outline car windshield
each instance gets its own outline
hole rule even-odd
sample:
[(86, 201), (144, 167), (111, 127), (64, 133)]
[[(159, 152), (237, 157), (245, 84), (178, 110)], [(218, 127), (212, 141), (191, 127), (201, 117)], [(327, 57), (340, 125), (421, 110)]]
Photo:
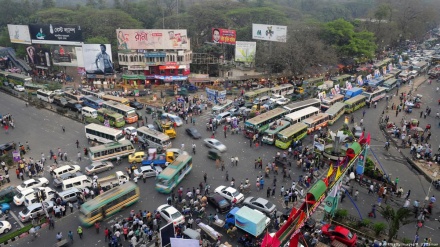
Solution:
[(172, 219), (176, 219), (180, 217), (181, 217), (181, 213), (177, 211), (178, 212), (173, 213), (171, 216)]
[(25, 208), (22, 212), (23, 215), (25, 215), (29, 213), (30, 212), (28, 208)]
[(235, 197), (237, 197), (240, 193), (236, 190), (230, 193)]
[(353, 234), (350, 232), (348, 232), (347, 237), (348, 239), (352, 239), (353, 238)]
[(265, 207), (269, 209), (273, 207), (274, 204), (270, 202), (267, 202), (265, 205)]
[(94, 168), (94, 166), (87, 166), (86, 169), (89, 170), (93, 170)]
[(219, 146), (221, 143), (217, 141), (213, 141), (212, 143), (214, 144), (212, 145)]
[(26, 186), (26, 183), (22, 183), (20, 186), (23, 188), (27, 187)]
[(225, 206), (229, 205), (228, 204), (228, 201), (224, 199), (223, 199), (218, 202), (218, 203), (220, 207)]

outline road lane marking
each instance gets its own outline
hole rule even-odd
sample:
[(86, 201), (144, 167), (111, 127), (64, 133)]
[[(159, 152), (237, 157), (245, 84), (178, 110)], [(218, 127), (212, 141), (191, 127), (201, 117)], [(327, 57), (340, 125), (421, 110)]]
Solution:
[(11, 215), (16, 221), (20, 226), (22, 229), (24, 226), (15, 214), (16, 213), (14, 213), (11, 211), (9, 212)]

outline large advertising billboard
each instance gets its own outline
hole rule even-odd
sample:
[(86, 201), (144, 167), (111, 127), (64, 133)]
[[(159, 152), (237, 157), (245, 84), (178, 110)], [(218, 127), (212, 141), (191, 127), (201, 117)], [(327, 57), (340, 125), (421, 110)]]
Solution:
[(189, 49), (189, 42), (186, 29), (157, 29), (159, 30), (151, 29), (117, 29), (116, 32), (118, 44), (118, 49), (121, 50), (146, 49), (161, 49), (165, 50), (176, 49)]
[(114, 68), (112, 60), (111, 44), (85, 44), (82, 46), (83, 54), (83, 58), (85, 70), (87, 74), (91, 74), (110, 75), (114, 73)]
[(36, 45), (32, 46), (28, 46), (26, 49), (28, 60), (28, 62), (34, 65), (39, 68), (46, 68), (51, 66), (50, 61), (50, 53), (49, 49), (40, 47), (39, 45)]
[(76, 49), (77, 47), (73, 46), (53, 45), (55, 46), (51, 46), (51, 53), (52, 61), (53, 65), (62, 66), (73, 67), (77, 67), (78, 65), (78, 61)]
[(255, 62), (256, 48), (256, 42), (255, 42), (236, 41), (235, 54), (235, 61), (240, 62), (249, 63), (253, 63)]
[(274, 41), (281, 42), (286, 42), (287, 38), (287, 26), (268, 25), (262, 24), (252, 24), (252, 38), (258, 40)]
[(236, 31), (234, 30), (223, 29), (217, 28), (212, 28), (212, 41), (213, 43), (228, 44), (235, 45), (236, 41)]
[(18, 25), (8, 24), (8, 30), (11, 43), (30, 44), (31, 44), (31, 39), (29, 31), (29, 27), (26, 25)]
[(58, 45), (56, 44), (65, 45), (82, 45), (83, 38), (82, 37), (82, 30), (80, 26), (72, 25), (48, 24), (30, 24), (29, 27), (30, 34), (33, 44), (53, 44)]

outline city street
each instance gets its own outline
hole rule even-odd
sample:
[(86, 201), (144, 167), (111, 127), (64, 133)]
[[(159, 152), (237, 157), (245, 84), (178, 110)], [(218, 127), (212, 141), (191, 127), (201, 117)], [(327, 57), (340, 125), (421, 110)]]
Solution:
[[(196, 126), (203, 138), (194, 141), (188, 137), (184, 130), (189, 124), (177, 128), (178, 136), (173, 142), (173, 148), (179, 148), (184, 143), (186, 151), (190, 152), (193, 142), (197, 145), (197, 153), (193, 158), (193, 169), (190, 175), (180, 184), (184, 189), (198, 186), (203, 180), (203, 174), (207, 173), (208, 177), (207, 181), (211, 188), (211, 193), (218, 185), (229, 185), (231, 178), (235, 179), (237, 188), (248, 177), (252, 185), (252, 192), (247, 195), (266, 197), (266, 190), (256, 191), (255, 180), (257, 176), (265, 174), (261, 171), (254, 169), (254, 160), (261, 156), (264, 165), (271, 161), (279, 149), (273, 146), (249, 147), (249, 140), (242, 135), (229, 135), (225, 138), (220, 128), (215, 137), (225, 144), (229, 150), (222, 156), (225, 160), (226, 171), (220, 171), (215, 168), (215, 162), (207, 158), (207, 152), (208, 148), (203, 145), (203, 139), (211, 137), (211, 132), (207, 131), (205, 124), (209, 117), (209, 111), (204, 111), (203, 115), (197, 117)], [(40, 110), (33, 107), (25, 107), (24, 102), (0, 92), (0, 113), (4, 114), (9, 113), (13, 115), (16, 127), (7, 134), (2, 130), (0, 137), (1, 143), (12, 141), (24, 143), (29, 140), (31, 152), (24, 157), (38, 159), (43, 152), (48, 157), (50, 149), (56, 152), (58, 148), (67, 153), (71, 163), (79, 165), (83, 168), (91, 162), (85, 156), (81, 162), (76, 160), (77, 152), (83, 153), (82, 149), (88, 145), (84, 133), (84, 125), (47, 110)], [(428, 190), (429, 184), (424, 177), (413, 170), (395, 147), (387, 151), (383, 147), (386, 140), (380, 131), (379, 124), (379, 119), (386, 103), (383, 99), (378, 105), (377, 109), (365, 107), (364, 127), (372, 135), (370, 158), (374, 159), (374, 152), (384, 170), (393, 180), (396, 176), (400, 178), (399, 187), (402, 186), (405, 191), (411, 189), (411, 198), (417, 199), (422, 202)], [(29, 238), (24, 238), (9, 244), (13, 246), (51, 244), (56, 241), (55, 235), (60, 230), (66, 237), (69, 230), (75, 232), (79, 224), (78, 213), (75, 209), (73, 214), (67, 213), (66, 217), (57, 220), (55, 224), (55, 230), (44, 229), (40, 230), (41, 237), (33, 241)], [(167, 195), (160, 194), (154, 190), (154, 179), (150, 177), (145, 184), (139, 180), (139, 185), (141, 189), (141, 200), (130, 209), (154, 211), (159, 205), (166, 203)], [(82, 241), (76, 233), (74, 246), (105, 246), (103, 230), (97, 239), (94, 229), (86, 229)], [(357, 204), (363, 218), (366, 218), (372, 204), (377, 200), (376, 196), (367, 195), (367, 189), (355, 184), (354, 189), (359, 189), (360, 195)], [(434, 242), (440, 242), (440, 237), (434, 234), (440, 224), (431, 218), (419, 232), (420, 238), (431, 237)], [(282, 199), (279, 195), (281, 186), (290, 187), (291, 181), (282, 182), (282, 175), (278, 175), (277, 182), (276, 196), (270, 200), (276, 204), (278, 210), (282, 210)], [(399, 239), (413, 237), (416, 229), (412, 223), (400, 229)], [(126, 210), (106, 220), (102, 226), (102, 230), (119, 219), (126, 218), (130, 210)], [(359, 216), (353, 205), (347, 197), (340, 207), (348, 209), (350, 215)], [(422, 85), (417, 93), (423, 94), (424, 98), (434, 97), (435, 91)], [(105, 176), (118, 170), (124, 171), (128, 164), (126, 159), (121, 166), (100, 175)], [(293, 179), (297, 180), (302, 171), (292, 165)], [(239, 157), (239, 163), (237, 167), (230, 167), (230, 157)], [(354, 114), (356, 123), (362, 118), (363, 108)], [(302, 141), (307, 146), (311, 147), (312, 137), (307, 137)], [(342, 126), (343, 118), (330, 128), (336, 130)], [(24, 208), (11, 205), (16, 216)], [(20, 182), (15, 176), (11, 176), (12, 184), (17, 186)], [(271, 186), (273, 182), (273, 174), (271, 178), (266, 180), (265, 186)], [(224, 234), (223, 242), (236, 243)], [(46, 166), (45, 177), (53, 181), (49, 174), (49, 168)], [(326, 174), (327, 168), (319, 171), (320, 177)], [(434, 212), (437, 219), (439, 210), (436, 205)], [(373, 222), (384, 221), (379, 215)], [(80, 149), (76, 148), (75, 141), (80, 141)], [(390, 202), (392, 206), (398, 207), (403, 205), (403, 200), (401, 205)], [(214, 212), (213, 207), (208, 207), (208, 212)], [(228, 170), (229, 181), (224, 180)], [(151, 115), (142, 114), (148, 117), (151, 124)], [(437, 109), (433, 100), (432, 108)], [(64, 134), (61, 126), (65, 127), (66, 131)], [(433, 140), (437, 134), (433, 131)], [(297, 202), (295, 206), (301, 205)], [(19, 224), (14, 224), (14, 228)]]

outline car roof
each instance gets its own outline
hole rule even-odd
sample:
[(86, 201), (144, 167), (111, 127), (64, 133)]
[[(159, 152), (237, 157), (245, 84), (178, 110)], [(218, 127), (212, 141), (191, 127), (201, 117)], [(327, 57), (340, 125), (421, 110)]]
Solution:
[(178, 210), (172, 206), (169, 206), (169, 205), (161, 209), (164, 210), (172, 214), (176, 212), (178, 212)]
[(229, 192), (233, 192), (238, 191), (234, 188), (230, 187), (226, 187), (225, 190)]
[(225, 200), (226, 199), (222, 196), (218, 194), (213, 194), (209, 197), (211, 197), (217, 201)]

